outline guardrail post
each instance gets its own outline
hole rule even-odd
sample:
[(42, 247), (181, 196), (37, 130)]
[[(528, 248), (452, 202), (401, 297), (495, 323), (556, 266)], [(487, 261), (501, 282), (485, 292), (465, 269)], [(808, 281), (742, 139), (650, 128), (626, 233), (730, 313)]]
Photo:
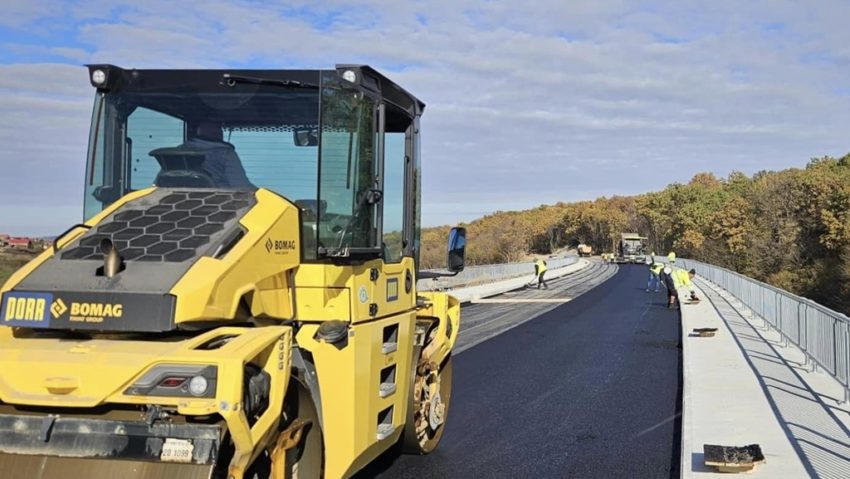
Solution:
[[(840, 404), (844, 404), (848, 402), (848, 394), (850, 394), (850, 367), (850, 327), (847, 323), (843, 323), (841, 328), (842, 332), (841, 350), (842, 350), (841, 360), (843, 372), (843, 379), (844, 399)], [(836, 366), (836, 377), (838, 377), (838, 368)], [(836, 356), (836, 364), (840, 361)], [(842, 382), (840, 378), (838, 382)]]
[(834, 363), (833, 365), (834, 375), (837, 376), (839, 369), (839, 363), (838, 340), (838, 322), (833, 319), (832, 332), (833, 359)]
[(799, 306), (798, 308), (796, 320), (797, 334), (797, 344), (802, 347), (803, 347), (804, 343), (803, 340), (803, 336), (801, 327), (801, 323), (799, 315)]
[[(780, 313), (778, 321), (778, 327), (780, 335), (783, 340), (783, 346), (787, 346), (789, 338), (787, 333), (785, 324), (784, 319)], [(781, 301), (778, 294), (775, 292), (773, 292), (776, 298)]]

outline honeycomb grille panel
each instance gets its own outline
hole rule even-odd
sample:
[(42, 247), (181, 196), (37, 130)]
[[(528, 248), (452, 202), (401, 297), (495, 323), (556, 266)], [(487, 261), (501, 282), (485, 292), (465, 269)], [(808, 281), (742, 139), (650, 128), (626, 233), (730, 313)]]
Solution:
[(247, 211), (256, 201), (252, 191), (172, 191), (161, 198), (157, 204), (141, 209), (131, 202), (124, 206), (107, 221), (100, 224), (87, 233), (72, 247), (63, 252), (61, 256), (62, 260), (98, 260), (103, 258), (99, 246), (102, 239), (110, 239), (120, 252), (125, 261), (168, 262), (183, 262), (200, 255), (199, 249), (208, 248), (214, 235), (224, 231)]

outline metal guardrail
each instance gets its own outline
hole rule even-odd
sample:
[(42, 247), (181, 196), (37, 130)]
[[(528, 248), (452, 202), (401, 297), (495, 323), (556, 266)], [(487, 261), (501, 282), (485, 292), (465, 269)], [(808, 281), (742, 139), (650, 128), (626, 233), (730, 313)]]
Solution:
[[(435, 280), (420, 280), (417, 284), (418, 290), (443, 290), (465, 286), (481, 284), (524, 276), (528, 277), (530, 282), (534, 275), (534, 265), (532, 261), (489, 265), (467, 266), (458, 276), (439, 278)], [(578, 257), (574, 256), (547, 259), (547, 269), (551, 270), (571, 265), (578, 261)]]
[[(724, 268), (692, 260), (679, 258), (675, 265), (689, 269), (695, 269), (697, 275), (726, 290), (782, 334), (783, 341), (789, 341), (801, 349), (805, 354), (807, 365), (811, 364), (815, 368), (819, 367), (831, 374), (844, 388), (844, 402), (850, 401), (850, 318), (843, 314), (832, 310), (812, 301)], [(666, 262), (666, 258), (658, 257), (657, 260)]]

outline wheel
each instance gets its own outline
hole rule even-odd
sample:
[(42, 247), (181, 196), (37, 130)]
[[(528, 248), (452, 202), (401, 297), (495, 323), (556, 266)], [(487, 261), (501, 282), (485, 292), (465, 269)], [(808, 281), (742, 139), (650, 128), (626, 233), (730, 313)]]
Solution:
[(309, 394), (294, 378), (290, 383), (290, 390), (287, 395), (278, 431), (278, 437), (271, 441), (268, 451), (259, 456), (245, 474), (245, 478), (258, 479), (317, 479), (322, 477), (324, 453), (322, 434), (317, 413)]
[(444, 362), (441, 367), (433, 362), (420, 360), (414, 372), (410, 393), (407, 420), (402, 438), (404, 452), (414, 454), (428, 454), (436, 448), (442, 437), (450, 405), (452, 381), (452, 358), (450, 355)]

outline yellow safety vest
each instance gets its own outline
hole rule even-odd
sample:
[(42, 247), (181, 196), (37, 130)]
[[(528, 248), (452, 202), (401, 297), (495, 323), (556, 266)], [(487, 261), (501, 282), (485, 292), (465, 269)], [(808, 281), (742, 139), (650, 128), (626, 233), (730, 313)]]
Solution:
[(675, 262), (676, 256), (675, 252), (673, 252), (671, 251), (668, 255), (668, 261), (671, 262)]
[(540, 260), (536, 261), (537, 270), (537, 274), (539, 275), (547, 271), (547, 267), (544, 261)]
[(651, 268), (652, 273), (659, 275), (664, 266), (663, 265), (662, 263), (654, 262)]
[(685, 287), (692, 288), (692, 283), (690, 279), (689, 274), (686, 270), (678, 269), (673, 271), (672, 275), (674, 280), (675, 287), (677, 288)]

